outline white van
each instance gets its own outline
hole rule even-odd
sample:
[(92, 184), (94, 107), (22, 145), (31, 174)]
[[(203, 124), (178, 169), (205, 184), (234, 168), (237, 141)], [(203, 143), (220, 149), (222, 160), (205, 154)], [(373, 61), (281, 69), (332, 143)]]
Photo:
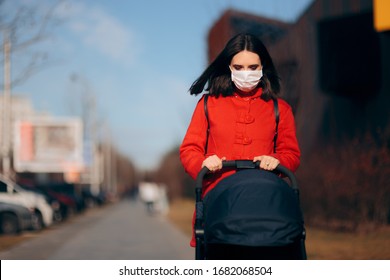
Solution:
[(4, 202), (8, 203), (21, 205), (30, 209), (34, 210), (36, 220), (34, 223), (34, 229), (39, 229), (50, 226), (53, 222), (53, 209), (46, 200), (44, 196), (24, 189), (11, 180), (7, 178), (0, 174), (0, 202)]

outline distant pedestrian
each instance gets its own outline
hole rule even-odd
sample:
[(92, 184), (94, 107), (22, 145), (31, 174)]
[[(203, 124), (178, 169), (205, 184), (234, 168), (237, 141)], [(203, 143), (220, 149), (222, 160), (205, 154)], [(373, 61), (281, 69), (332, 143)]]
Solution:
[(141, 182), (139, 186), (139, 193), (141, 200), (145, 203), (147, 212), (150, 214), (154, 214), (155, 212), (155, 205), (158, 200), (159, 200), (160, 194), (159, 188), (157, 184), (152, 182)]

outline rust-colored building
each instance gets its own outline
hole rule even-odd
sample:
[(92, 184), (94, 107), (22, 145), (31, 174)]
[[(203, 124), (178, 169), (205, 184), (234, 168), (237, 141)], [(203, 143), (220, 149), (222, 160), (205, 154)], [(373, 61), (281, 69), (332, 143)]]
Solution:
[[(238, 32), (250, 32), (260, 37), (267, 47), (271, 55), (282, 82), (282, 96), (293, 108), (296, 120), (298, 138), (302, 152), (301, 165), (297, 173), (297, 177), (300, 183), (302, 203), (306, 220), (309, 224), (327, 227), (356, 230), (372, 223), (383, 224), (390, 224), (390, 124), (389, 120), (390, 92), (390, 26), (390, 22), (382, 11), (387, 9), (389, 14), (388, 2), (380, 0), (321, 0), (314, 0), (302, 15), (292, 24), (228, 9), (209, 31), (208, 40), (210, 62), (219, 53), (227, 41)], [(379, 16), (372, 11), (380, 11), (382, 19), (378, 22)]]
[(253, 33), (261, 38), (269, 50), (282, 81), (284, 98), (292, 105), (296, 118), (298, 137), (301, 145), (303, 156), (309, 154), (330, 143), (334, 145), (341, 142), (361, 137), (369, 131), (375, 138), (376, 133), (389, 129), (390, 69), (390, 32), (376, 32), (374, 28), (373, 9), (373, 0), (315, 0), (293, 24), (228, 9), (211, 28), (208, 35), (208, 57), (211, 62), (234, 34), (241, 32)]

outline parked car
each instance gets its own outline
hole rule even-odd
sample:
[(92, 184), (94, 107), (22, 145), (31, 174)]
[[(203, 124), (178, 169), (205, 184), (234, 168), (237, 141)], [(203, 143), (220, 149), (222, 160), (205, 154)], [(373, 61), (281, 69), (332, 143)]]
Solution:
[(60, 196), (58, 196), (47, 191), (34, 184), (23, 182), (19, 182), (19, 186), (28, 191), (32, 191), (32, 192), (40, 194), (44, 196), (46, 200), (52, 208), (53, 210), (53, 218), (55, 222), (59, 222), (65, 219), (67, 215), (68, 200), (66, 198), (64, 199)]
[(17, 204), (34, 210), (35, 220), (34, 225), (34, 229), (38, 230), (44, 227), (50, 226), (53, 222), (53, 210), (43, 195), (29, 191), (25, 190), (13, 181), (7, 178), (0, 174), (0, 202), (5, 202), (13, 204)]
[(15, 204), (0, 202), (0, 233), (7, 235), (12, 235), (17, 234), (25, 230), (29, 230), (33, 228), (34, 219), (35, 217), (34, 210)]
[(91, 191), (90, 185), (84, 185), (82, 186), (81, 187), (81, 194), (86, 206), (88, 207), (101, 206), (105, 203), (106, 203), (106, 193), (102, 191), (99, 191), (99, 193), (95, 194)]
[(72, 196), (65, 193), (58, 192), (46, 186), (38, 186), (38, 188), (45, 192), (49, 195), (57, 200), (60, 204), (60, 210), (62, 218), (62, 219), (66, 219), (71, 216), (78, 212), (78, 208), (76, 199)]
[(49, 189), (46, 190), (46, 191), (48, 195), (49, 195), (58, 201), (60, 206), (59, 209), (61, 217), (62, 220), (66, 219), (71, 216), (75, 213), (77, 212), (77, 205), (75, 201), (71, 196), (53, 191)]
[(63, 182), (54, 182), (44, 185), (40, 185), (39, 188), (48, 192), (49, 192), (54, 195), (55, 194), (60, 195), (63, 197), (67, 197), (68, 199), (73, 201), (75, 208), (74, 210), (77, 212), (82, 212), (86, 207), (85, 202), (79, 189), (73, 184), (71, 184)]

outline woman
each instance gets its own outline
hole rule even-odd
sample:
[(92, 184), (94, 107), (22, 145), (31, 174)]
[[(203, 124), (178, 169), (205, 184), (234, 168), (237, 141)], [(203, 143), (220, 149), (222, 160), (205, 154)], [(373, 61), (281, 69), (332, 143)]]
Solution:
[[(260, 168), (267, 170), (273, 170), (280, 163), (294, 172), (298, 168), (300, 161), (300, 151), (296, 137), (294, 117), (290, 106), (284, 101), (277, 97), (280, 91), (279, 78), (268, 51), (260, 40), (251, 34), (238, 34), (230, 40), (222, 51), (191, 86), (190, 93), (194, 95), (200, 94), (204, 90), (208, 91), (207, 111), (208, 117), (207, 120), (203, 95), (194, 111), (192, 119), (180, 148), (180, 159), (186, 171), (194, 180), (204, 165), (213, 173), (204, 181), (203, 190), (203, 196), (216, 186), (219, 181), (235, 172), (234, 170), (222, 171), (222, 160), (231, 160), (248, 159), (260, 162)], [(280, 115), (277, 138), (274, 149), (275, 120), (274, 105), (273, 99), (277, 98)], [(191, 238), (191, 246), (195, 246), (195, 239)]]

